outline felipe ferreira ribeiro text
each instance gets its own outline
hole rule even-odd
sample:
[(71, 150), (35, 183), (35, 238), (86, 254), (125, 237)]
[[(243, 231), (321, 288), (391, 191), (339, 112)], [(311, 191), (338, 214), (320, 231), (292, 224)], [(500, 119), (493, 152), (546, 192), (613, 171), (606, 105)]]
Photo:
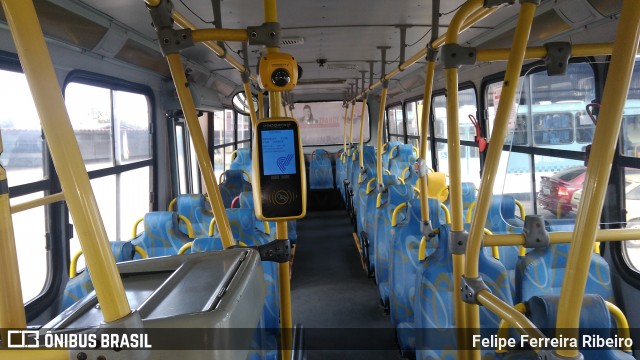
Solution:
[(526, 335), (521, 335), (520, 339), (508, 338), (503, 338), (493, 335), (484, 338), (479, 335), (473, 335), (472, 344), (474, 348), (480, 347), (501, 349), (512, 348), (517, 346), (522, 347), (529, 346), (533, 348), (594, 348), (609, 347), (614, 348), (631, 347), (633, 343), (632, 339), (620, 337), (616, 335), (612, 337), (602, 337), (598, 335), (584, 335), (578, 338), (561, 336), (554, 338), (537, 338)]

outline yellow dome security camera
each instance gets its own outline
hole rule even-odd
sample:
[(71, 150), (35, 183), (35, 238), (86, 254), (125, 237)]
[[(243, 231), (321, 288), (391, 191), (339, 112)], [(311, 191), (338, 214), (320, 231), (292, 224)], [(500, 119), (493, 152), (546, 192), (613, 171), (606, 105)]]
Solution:
[(298, 79), (298, 66), (296, 60), (292, 55), (284, 53), (270, 53), (261, 57), (259, 64), (259, 79), (262, 87), (269, 91), (288, 91), (293, 89), (297, 83)]

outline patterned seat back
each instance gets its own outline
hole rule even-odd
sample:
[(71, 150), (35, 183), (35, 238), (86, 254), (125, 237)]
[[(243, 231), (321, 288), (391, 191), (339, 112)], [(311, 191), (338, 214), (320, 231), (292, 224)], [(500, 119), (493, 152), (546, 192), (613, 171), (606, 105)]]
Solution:
[(316, 149), (312, 154), (309, 170), (309, 179), (310, 189), (333, 189), (334, 185), (333, 172), (331, 160), (328, 152), (323, 149)]
[[(380, 296), (384, 304), (388, 304), (389, 294), (389, 262), (391, 242), (390, 238), (392, 213), (397, 206), (414, 198), (416, 194), (412, 185), (389, 185), (381, 197), (381, 206), (376, 208), (374, 219), (375, 223), (374, 239), (373, 239), (375, 255), (375, 275), (379, 290)], [(388, 177), (393, 177), (393, 174)]]
[(252, 165), (251, 152), (249, 148), (241, 148), (236, 150), (236, 157), (232, 161), (229, 168), (231, 170), (245, 170), (250, 176), (252, 173)]
[[(449, 225), (442, 225), (439, 230), (436, 250), (421, 264), (416, 281), (416, 292), (414, 300), (414, 327), (422, 330), (416, 334), (417, 359), (457, 359), (457, 352), (458, 346), (454, 321), (453, 304), (453, 292), (460, 290), (454, 288), (453, 275), (453, 263), (448, 241), (450, 230)], [(479, 273), (493, 294), (508, 304), (513, 304), (506, 270), (500, 262), (481, 251), (479, 259)], [(485, 307), (480, 307), (480, 333), (483, 338), (494, 335), (500, 321), (498, 317)], [(493, 350), (484, 350), (484, 352), (493, 352)]]
[[(415, 292), (416, 274), (421, 264), (418, 258), (419, 247), (422, 237), (422, 225), (420, 203), (420, 198), (415, 198), (408, 202), (404, 219), (391, 229), (391, 254), (389, 266), (389, 296), (390, 318), (392, 322), (398, 329), (398, 338), (400, 347), (404, 351), (415, 351), (415, 346), (411, 332), (405, 329), (413, 327), (414, 317), (413, 304)], [(438, 200), (429, 198), (429, 211), (431, 224), (435, 229), (445, 223), (445, 216)], [(427, 255), (435, 251), (437, 238), (427, 239)]]
[(397, 141), (389, 141), (384, 148), (384, 150), (381, 156), (382, 156), (382, 161), (384, 170), (385, 169), (389, 169), (389, 158), (391, 150), (395, 147), (402, 144), (401, 142)]
[(414, 164), (416, 160), (416, 156), (413, 145), (409, 144), (401, 144), (395, 147), (398, 149), (392, 152), (394, 156), (389, 158), (389, 169), (391, 173), (399, 177), (401, 177), (404, 169)]
[(232, 202), (235, 197), (239, 196), (241, 192), (246, 191), (251, 191), (251, 185), (248, 181), (244, 179), (244, 174), (242, 170), (228, 170), (224, 172), (225, 178), (223, 182), (219, 186), (221, 196), (225, 208), (230, 208)]
[[(518, 262), (515, 277), (515, 302), (521, 302), (526, 301), (534, 296), (559, 295), (561, 290), (564, 279), (570, 244), (553, 244), (548, 247), (541, 249), (534, 249)], [(599, 255), (594, 253), (591, 257), (585, 293), (590, 294), (598, 294), (608, 301), (614, 302), (614, 297), (608, 263)]]
[[(61, 307), (58, 312), (62, 312), (94, 290), (91, 278), (88, 269), (86, 269), (67, 282), (63, 295)], [(110, 247), (116, 262), (121, 262), (133, 260), (135, 251), (133, 244), (129, 241), (116, 241), (114, 242), (110, 242)]]
[[(203, 237), (208, 235), (209, 227), (214, 215), (207, 206), (207, 202), (203, 194), (189, 194), (187, 195), (178, 195), (176, 202), (176, 211), (179, 215), (183, 215), (191, 222), (195, 237)], [(187, 233), (186, 225), (182, 222), (179, 223), (180, 229), (183, 233)]]
[[(135, 246), (139, 246), (146, 251), (149, 257), (155, 257), (172, 255), (176, 255), (181, 247), (192, 240), (180, 230), (179, 225), (178, 214), (174, 212), (164, 211), (158, 212), (151, 212), (146, 214), (143, 221), (144, 227), (144, 231), (131, 241)], [(136, 253), (135, 258), (140, 259), (140, 255)]]

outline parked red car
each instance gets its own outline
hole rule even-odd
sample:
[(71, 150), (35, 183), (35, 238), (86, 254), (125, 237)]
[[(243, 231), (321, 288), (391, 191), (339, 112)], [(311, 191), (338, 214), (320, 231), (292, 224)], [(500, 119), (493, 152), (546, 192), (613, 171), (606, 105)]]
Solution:
[(572, 210), (571, 199), (574, 193), (582, 188), (586, 172), (586, 167), (582, 166), (577, 166), (566, 169), (556, 173), (552, 177), (544, 176), (541, 177), (540, 188), (537, 197), (538, 205), (558, 216), (565, 216)]

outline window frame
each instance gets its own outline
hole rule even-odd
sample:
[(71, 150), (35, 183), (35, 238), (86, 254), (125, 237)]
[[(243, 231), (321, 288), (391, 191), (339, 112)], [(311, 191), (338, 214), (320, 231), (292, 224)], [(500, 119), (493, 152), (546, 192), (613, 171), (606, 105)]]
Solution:
[[(400, 141), (400, 137), (402, 139), (401, 141), (406, 144), (407, 143), (406, 128), (406, 120), (404, 104), (403, 102), (395, 102), (388, 105), (385, 109), (386, 119), (387, 137), (387, 141), (392, 141), (391, 138), (392, 136), (397, 138), (399, 140), (392, 140), (395, 141)], [(402, 129), (403, 133), (392, 133), (390, 126), (390, 109), (398, 107), (401, 113), (402, 117), (401, 123), (402, 125)], [(395, 121), (397, 126), (399, 120), (394, 116)]]

